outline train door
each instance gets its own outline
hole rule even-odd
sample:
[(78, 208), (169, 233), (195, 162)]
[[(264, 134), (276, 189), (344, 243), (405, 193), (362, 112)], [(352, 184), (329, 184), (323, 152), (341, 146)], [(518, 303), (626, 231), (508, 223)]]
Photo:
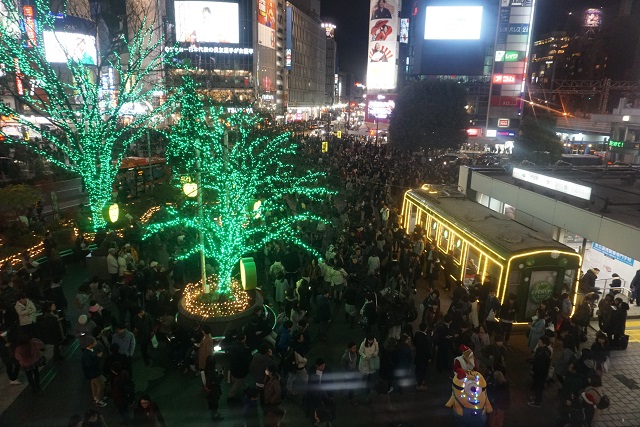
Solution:
[(518, 306), (517, 321), (528, 321), (535, 315), (540, 304), (562, 290), (564, 281), (564, 272), (559, 269), (548, 266), (529, 266), (521, 259), (516, 259), (512, 261), (507, 286), (507, 293), (513, 292), (517, 296)]
[(405, 199), (404, 214), (404, 219), (403, 217), (406, 232), (409, 234), (412, 234), (414, 230), (416, 224), (418, 211), (418, 207), (407, 199)]

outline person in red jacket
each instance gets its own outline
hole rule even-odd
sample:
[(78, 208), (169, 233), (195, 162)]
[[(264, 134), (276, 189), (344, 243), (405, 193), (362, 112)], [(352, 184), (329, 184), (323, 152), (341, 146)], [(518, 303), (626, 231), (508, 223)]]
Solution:
[(25, 373), (32, 390), (34, 393), (41, 392), (39, 371), (41, 354), (40, 350), (44, 348), (44, 344), (41, 340), (30, 337), (26, 335), (22, 335), (18, 340), (17, 346), (15, 350), (15, 357), (21, 368)]

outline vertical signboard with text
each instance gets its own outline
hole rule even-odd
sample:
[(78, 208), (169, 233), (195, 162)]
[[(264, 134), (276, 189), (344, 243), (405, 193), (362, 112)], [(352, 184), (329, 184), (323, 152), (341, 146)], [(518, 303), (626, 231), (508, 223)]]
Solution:
[[(515, 134), (520, 122), (522, 103), (522, 97), (525, 85), (531, 40), (532, 26), (535, 8), (535, 0), (501, 0), (498, 18), (497, 41), (494, 53), (494, 60), (490, 106), (488, 114), (488, 134), (496, 133), (500, 136), (510, 136)], [(496, 128), (505, 129), (496, 132)]]
[(401, 4), (399, 0), (370, 0), (368, 35), (368, 51), (367, 84), (368, 90), (392, 90), (396, 88), (397, 72), (397, 59), (398, 55), (399, 15)]

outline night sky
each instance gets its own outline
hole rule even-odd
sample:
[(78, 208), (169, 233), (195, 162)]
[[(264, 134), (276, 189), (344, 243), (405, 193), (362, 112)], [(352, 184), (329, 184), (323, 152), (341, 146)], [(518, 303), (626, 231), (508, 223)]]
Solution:
[[(321, 0), (321, 13), (323, 20), (331, 22), (336, 25), (335, 37), (337, 42), (339, 71), (355, 73), (356, 80), (364, 82), (366, 72), (367, 52), (367, 43), (369, 0)], [(534, 28), (534, 38), (549, 31), (561, 30), (567, 25), (571, 25), (584, 9), (591, 7), (599, 7), (602, 1), (577, 0), (536, 0), (536, 14)], [(605, 3), (609, 6), (618, 0), (610, 0)], [(569, 15), (569, 11), (574, 11), (573, 16)]]

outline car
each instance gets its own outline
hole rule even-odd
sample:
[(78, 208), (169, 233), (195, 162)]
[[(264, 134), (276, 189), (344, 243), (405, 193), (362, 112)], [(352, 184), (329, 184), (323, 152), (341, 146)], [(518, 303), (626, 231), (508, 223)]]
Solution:
[(475, 164), (477, 165), (486, 166), (490, 166), (499, 165), (500, 163), (500, 157), (497, 156), (492, 154), (482, 154), (476, 158)]

